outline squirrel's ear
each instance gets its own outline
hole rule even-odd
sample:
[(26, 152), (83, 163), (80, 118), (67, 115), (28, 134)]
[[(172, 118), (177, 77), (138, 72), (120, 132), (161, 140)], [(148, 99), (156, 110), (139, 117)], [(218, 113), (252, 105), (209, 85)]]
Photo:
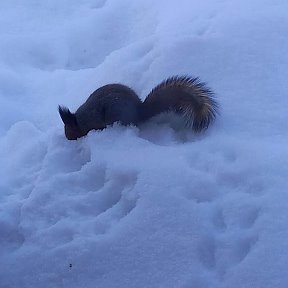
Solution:
[(58, 109), (59, 113), (62, 120), (64, 124), (68, 125), (73, 126), (77, 125), (77, 123), (76, 119), (75, 114), (71, 113), (69, 109), (67, 107), (61, 106), (59, 104)]

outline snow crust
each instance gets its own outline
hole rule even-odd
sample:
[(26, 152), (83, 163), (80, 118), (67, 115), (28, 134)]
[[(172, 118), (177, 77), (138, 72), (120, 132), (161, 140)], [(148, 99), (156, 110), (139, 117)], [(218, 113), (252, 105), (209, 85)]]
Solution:
[[(51, 0), (47, 1), (25, 0), (8, 0), (0, 4), (0, 227), (0, 288), (115, 287), (248, 288), (288, 288), (288, 201), (287, 191), (288, 167), (287, 132), (288, 2), (283, 0), (203, 0), (160, 1), (144, 0)], [(156, 84), (172, 75), (198, 76), (214, 90), (221, 107), (221, 115), (207, 132), (197, 136), (187, 129), (174, 129), (173, 123), (151, 122), (139, 128), (114, 125), (103, 131), (93, 131), (86, 137), (77, 141), (67, 141), (64, 136), (62, 123), (57, 111), (57, 104), (67, 105), (73, 112), (96, 88), (108, 83), (121, 83), (131, 86), (143, 99)]]

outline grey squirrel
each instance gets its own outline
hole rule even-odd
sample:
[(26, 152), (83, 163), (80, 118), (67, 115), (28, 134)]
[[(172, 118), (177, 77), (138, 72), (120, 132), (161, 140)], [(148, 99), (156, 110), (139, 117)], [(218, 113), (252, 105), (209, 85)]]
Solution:
[(206, 85), (197, 78), (193, 78), (186, 76), (174, 76), (165, 80), (155, 87), (151, 91), (143, 102), (131, 88), (121, 84), (109, 84), (101, 87), (92, 93), (86, 101), (72, 114), (67, 107), (61, 106), (58, 107), (59, 113), (64, 124), (66, 138), (69, 140), (75, 140), (85, 135), (91, 130), (96, 130), (103, 129), (117, 121), (124, 125), (138, 125), (159, 114), (167, 112), (173, 112), (181, 116), (185, 120), (186, 126), (191, 127), (195, 132), (199, 132), (207, 128), (211, 122), (213, 122), (218, 112), (218, 105), (214, 98), (214, 94)]

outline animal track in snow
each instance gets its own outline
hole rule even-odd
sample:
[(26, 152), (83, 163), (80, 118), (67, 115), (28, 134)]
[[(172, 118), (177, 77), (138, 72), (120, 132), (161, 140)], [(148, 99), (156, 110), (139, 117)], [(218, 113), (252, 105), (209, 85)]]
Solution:
[(199, 260), (203, 265), (205, 267), (210, 270), (211, 269), (215, 269), (216, 261), (217, 260), (216, 257), (217, 244), (214, 237), (210, 235), (208, 236), (203, 236), (199, 242), (198, 249), (198, 254)]
[(213, 203), (211, 202), (207, 204), (211, 206), (211, 227), (213, 232), (208, 235), (210, 236), (203, 236), (200, 241), (198, 251), (199, 261), (209, 270), (215, 271), (215, 274), (219, 280), (223, 279), (228, 270), (242, 262), (251, 252), (254, 245), (256, 245), (258, 238), (258, 234), (253, 228), (260, 214), (260, 210), (255, 199), (251, 199), (251, 196), (240, 194), (240, 196), (236, 194), (232, 197), (227, 196), (220, 200), (218, 200)]
[(240, 217), (238, 224), (240, 228), (248, 229), (252, 227), (253, 227), (254, 224), (259, 216), (260, 209), (256, 207), (245, 207), (247, 208), (243, 209), (239, 215), (239, 219)]
[[(191, 190), (184, 193), (188, 200), (192, 200), (199, 204), (199, 209), (204, 209), (210, 216), (203, 220), (206, 226), (210, 228), (200, 237), (197, 251), (199, 262), (211, 273), (215, 273), (215, 279), (221, 282), (230, 269), (244, 261), (253, 251), (253, 247), (257, 244), (258, 238), (258, 234), (255, 229), (259, 217), (261, 217), (261, 207), (257, 196), (261, 195), (263, 188), (261, 181), (261, 177), (252, 172), (250, 168), (244, 169), (241, 161), (233, 151), (233, 149), (228, 149), (224, 151), (215, 151), (214, 146), (209, 161), (201, 161), (203, 154), (193, 155), (190, 167), (191, 171)], [(207, 154), (204, 159), (207, 160)]]
[(265, 186), (265, 181), (263, 177), (256, 174), (258, 172), (249, 170), (249, 168), (245, 169), (245, 168), (240, 169), (227, 167), (227, 168), (218, 173), (217, 177), (218, 179), (218, 184), (227, 190), (231, 190), (231, 189), (239, 191), (246, 194), (255, 196), (259, 197), (259, 196), (263, 195)]
[(138, 195), (134, 188), (137, 181), (137, 173), (134, 171), (121, 171), (108, 169), (105, 164), (88, 162), (78, 171), (63, 173), (58, 173), (55, 175), (51, 175), (51, 179), (47, 182), (44, 181), (35, 186), (33, 192), (22, 208), (21, 219), (20, 224), (26, 238), (41, 246), (47, 246), (52, 247), (73, 241), (79, 234), (83, 236), (91, 237), (96, 234), (104, 234), (123, 218), (129, 214), (136, 206)]
[(193, 174), (192, 180), (193, 179), (197, 179), (197, 181), (191, 181), (190, 185), (189, 186), (188, 185), (189, 189), (185, 189), (184, 195), (187, 199), (192, 200), (193, 200), (198, 203), (206, 202), (210, 202), (214, 200), (217, 196), (217, 190), (215, 186), (215, 184), (212, 177), (208, 177), (211, 175), (195, 173), (197, 174)]
[(25, 239), (21, 232), (19, 231), (18, 226), (19, 225), (13, 225), (3, 221), (0, 221), (0, 250), (1, 254), (2, 254), (18, 249), (24, 243)]
[(247, 257), (248, 257), (251, 252), (254, 245), (256, 245), (258, 238), (255, 233), (246, 233), (242, 232), (238, 234), (233, 233), (229, 235), (229, 234), (225, 237), (220, 237), (217, 239), (216, 260), (215, 271), (220, 281), (224, 279), (227, 272), (235, 266), (240, 264)]
[(219, 232), (224, 232), (227, 228), (227, 224), (226, 226), (225, 220), (224, 218), (222, 209), (218, 209), (213, 213), (212, 222), (214, 226), (218, 231)]
[(221, 208), (217, 207), (214, 212), (212, 222), (216, 228), (222, 231), (229, 229), (247, 229), (252, 228), (258, 217), (259, 217), (260, 209), (255, 201), (254, 201), (248, 197), (248, 199), (245, 197), (234, 197), (236, 199), (229, 199), (229, 201), (225, 200), (227, 199), (222, 200)]
[(95, 234), (102, 234), (106, 232), (111, 228), (113, 224), (119, 221), (126, 216), (136, 207), (136, 203), (139, 195), (135, 192), (134, 187), (137, 181), (137, 175), (133, 171), (128, 173), (113, 173), (112, 178), (107, 181), (101, 191), (102, 197), (102, 201), (101, 208), (102, 212), (96, 217), (94, 224)]

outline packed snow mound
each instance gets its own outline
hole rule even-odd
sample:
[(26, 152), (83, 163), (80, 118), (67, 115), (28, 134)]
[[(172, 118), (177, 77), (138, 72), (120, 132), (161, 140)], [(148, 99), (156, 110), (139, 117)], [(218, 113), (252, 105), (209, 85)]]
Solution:
[[(269, 1), (223, 0), (187, 1), (69, 0), (56, 1), (11, 0), (0, 3), (0, 103), (2, 110), (0, 116), (0, 288), (116, 287), (247, 288), (286, 288), (288, 284), (287, 268), (288, 264), (288, 200), (287, 192), (288, 166), (287, 133), (286, 129), (288, 100), (287, 96), (288, 2), (280, 0)], [(143, 99), (155, 85), (171, 75), (197, 75), (214, 90), (221, 107), (221, 115), (205, 133), (196, 135), (187, 129), (176, 129), (174, 123), (149, 122), (141, 127), (124, 127), (116, 124), (102, 131), (92, 131), (85, 137), (76, 141), (67, 141), (57, 109), (58, 104), (67, 105), (73, 112), (96, 88), (108, 83), (121, 83), (131, 86)]]

